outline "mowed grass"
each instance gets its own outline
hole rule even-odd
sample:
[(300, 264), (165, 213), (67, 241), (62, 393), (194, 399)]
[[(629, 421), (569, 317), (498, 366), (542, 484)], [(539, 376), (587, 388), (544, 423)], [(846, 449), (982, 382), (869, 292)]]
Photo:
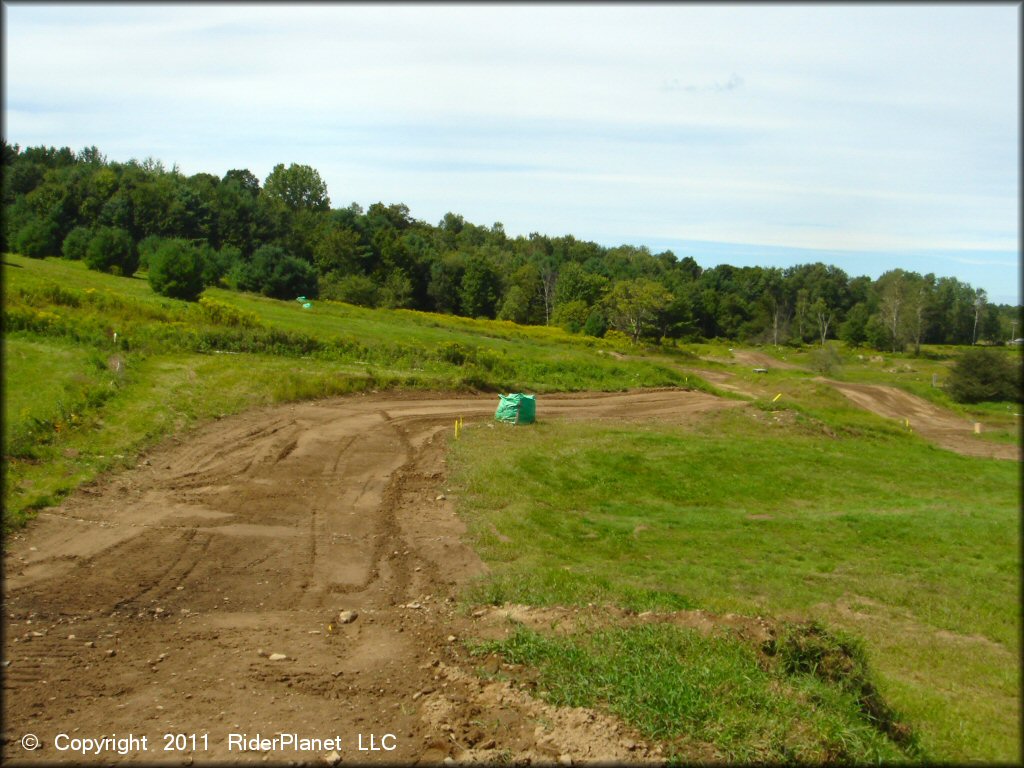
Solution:
[[(522, 326), (509, 322), (463, 318), (405, 310), (372, 310), (331, 301), (314, 301), (308, 310), (297, 303), (208, 287), (203, 296), (254, 316), (264, 329), (292, 336), (284, 342), (305, 346), (301, 355), (435, 379), (432, 386), (445, 384), (543, 391), (595, 389), (620, 389), (637, 386), (672, 386), (684, 379), (656, 356), (627, 361), (618, 360), (611, 354), (619, 348), (601, 339), (570, 334), (559, 328)], [(126, 279), (88, 271), (82, 263), (56, 259), (33, 260), (6, 253), (4, 262), (5, 302), (13, 312), (25, 304), (54, 316), (49, 335), (56, 335), (60, 321), (95, 315), (87, 304), (89, 299), (112, 296), (118, 305), (103, 307), (105, 333), (119, 332), (121, 345), (141, 351), (176, 351), (202, 343), (205, 322), (196, 305), (160, 297), (151, 291), (144, 275)], [(44, 305), (54, 285), (83, 300), (83, 307)], [(211, 345), (224, 339), (211, 337)], [(282, 347), (275, 354), (289, 354)]]
[[(786, 422), (754, 407), (729, 410), (691, 428), (548, 422), (538, 399), (538, 424), (520, 429), (472, 426), (453, 447), (455, 482), (474, 541), (493, 573), (470, 594), (471, 600), (536, 604), (608, 603), (643, 609), (696, 608), (793, 620), (815, 619), (863, 638), (880, 693), (914, 731), (921, 756), (933, 760), (1020, 761), (1020, 615), (1019, 466), (1013, 462), (969, 458), (940, 450), (876, 417), (853, 410), (849, 420), (827, 421), (839, 408), (818, 403)], [(867, 747), (854, 760), (885, 757)], [(786, 752), (769, 752), (769, 759), (788, 759)]]
[(12, 426), (19, 423), (30, 423), (52, 417), (55, 405), (67, 398), (68, 384), (77, 380), (86, 381), (97, 378), (97, 357), (87, 349), (75, 345), (36, 341), (28, 339), (7, 339), (4, 344), (5, 370), (5, 395), (3, 401), (3, 418), (5, 434), (9, 433)]

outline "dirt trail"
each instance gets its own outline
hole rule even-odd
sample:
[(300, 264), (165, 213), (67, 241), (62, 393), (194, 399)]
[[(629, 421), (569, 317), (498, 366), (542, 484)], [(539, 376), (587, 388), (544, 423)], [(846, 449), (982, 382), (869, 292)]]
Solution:
[[(968, 456), (1014, 460), (1022, 460), (1022, 449), (1015, 445), (987, 442), (974, 434), (974, 423), (896, 387), (877, 384), (864, 384), (841, 382), (817, 376), (812, 380), (830, 385), (842, 393), (857, 406), (881, 416), (903, 422), (909, 419), (911, 428), (921, 436), (941, 447)], [(790, 370), (808, 370), (800, 366), (773, 358), (766, 354), (748, 350), (733, 350), (733, 357), (742, 365), (769, 369), (773, 367)], [(737, 376), (730, 372), (692, 369), (687, 371), (702, 377), (719, 387), (750, 397), (758, 397), (764, 394), (736, 384)]]
[(1021, 449), (1015, 445), (985, 442), (974, 434), (973, 422), (958, 416), (898, 388), (882, 385), (839, 382), (822, 378), (815, 378), (836, 388), (855, 404), (884, 417), (902, 421), (909, 420), (910, 428), (926, 439), (942, 447), (965, 455), (1014, 460), (1021, 460)]
[[(699, 376), (719, 388), (752, 398), (763, 397), (765, 393), (764, 387), (757, 385), (751, 386), (738, 383), (743, 381), (737, 370), (724, 371), (700, 368), (680, 367), (684, 372)], [(730, 350), (734, 362), (746, 372), (756, 369), (764, 369), (807, 370), (800, 366), (777, 359), (767, 354), (750, 350)], [(721, 363), (725, 361), (709, 358), (701, 358), (707, 361)]]
[[(480, 680), (460, 640), (496, 629), (485, 613), (468, 618), (456, 613), (453, 597), (466, 580), (487, 570), (463, 540), (464, 529), (445, 494), (444, 433), (456, 418), (491, 419), (495, 397), (398, 396), (381, 394), (262, 409), (208, 424), (183, 440), (154, 451), (135, 468), (80, 491), (9, 541), (5, 562), (3, 761), (103, 764), (111, 762), (323, 762), (333, 749), (241, 751), (228, 734), (269, 739), (285, 733), (312, 740), (339, 737), (342, 763), (472, 761), (657, 762), (661, 755), (615, 720), (586, 710), (557, 710), (500, 682)], [(540, 398), (539, 418), (621, 418), (684, 422), (708, 411), (740, 405), (698, 393), (669, 390)], [(146, 752), (138, 742), (95, 756), (57, 748), (112, 735), (147, 737)], [(27, 752), (20, 742), (25, 733), (39, 737), (42, 748)], [(165, 734), (177, 734), (184, 751), (165, 751)], [(355, 621), (340, 623), (339, 611), (356, 611)]]
[(791, 370), (803, 370), (803, 367), (795, 364), (780, 360), (764, 353), (748, 350), (732, 350), (733, 358), (743, 365), (760, 368), (764, 368), (769, 369), (773, 368)]

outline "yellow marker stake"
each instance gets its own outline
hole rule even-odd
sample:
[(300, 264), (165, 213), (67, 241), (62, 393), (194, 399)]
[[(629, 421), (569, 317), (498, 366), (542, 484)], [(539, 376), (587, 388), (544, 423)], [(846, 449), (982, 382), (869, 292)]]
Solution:
[(775, 402), (781, 397), (782, 393), (778, 393), (773, 399), (772, 402)]

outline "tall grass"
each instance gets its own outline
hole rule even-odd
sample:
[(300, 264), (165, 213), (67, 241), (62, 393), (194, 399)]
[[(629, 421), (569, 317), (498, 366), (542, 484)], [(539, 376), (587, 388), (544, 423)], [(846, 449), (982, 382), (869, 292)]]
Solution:
[(507, 639), (475, 645), (475, 654), (500, 653), (509, 663), (538, 669), (538, 676), (528, 684), (551, 703), (562, 706), (603, 707), (638, 729), (645, 737), (669, 744), (669, 756), (689, 764), (697, 759), (749, 763), (782, 762), (821, 763), (907, 760), (919, 754), (912, 731), (877, 699), (860, 648), (848, 639), (834, 638), (815, 626), (813, 633), (802, 627), (788, 627), (776, 648), (759, 649), (728, 631), (709, 636), (698, 631), (664, 624), (643, 624), (629, 628), (599, 627), (554, 637), (520, 627)]

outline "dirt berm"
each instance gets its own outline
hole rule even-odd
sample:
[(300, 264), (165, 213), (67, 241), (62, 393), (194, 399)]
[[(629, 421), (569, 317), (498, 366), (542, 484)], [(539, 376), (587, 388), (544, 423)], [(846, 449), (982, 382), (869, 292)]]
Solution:
[[(3, 762), (59, 762), (95, 765), (120, 762), (213, 763), (393, 763), (458, 761), (555, 763), (660, 761), (660, 753), (616, 721), (591, 711), (555, 709), (497, 680), (479, 678), (462, 640), (506, 631), (508, 622), (492, 610), (465, 617), (453, 600), (464, 581), (487, 570), (463, 540), (464, 529), (445, 494), (444, 435), (458, 415), (471, 422), (491, 419), (497, 398), (378, 394), (263, 409), (216, 421), (143, 457), (137, 467), (80, 490), (59, 507), (43, 511), (28, 529), (9, 540), (4, 565), (5, 629), (3, 727)], [(540, 418), (621, 418), (684, 422), (710, 410), (742, 405), (699, 393), (671, 390), (541, 398)], [(313, 740), (290, 750), (280, 735)]]

